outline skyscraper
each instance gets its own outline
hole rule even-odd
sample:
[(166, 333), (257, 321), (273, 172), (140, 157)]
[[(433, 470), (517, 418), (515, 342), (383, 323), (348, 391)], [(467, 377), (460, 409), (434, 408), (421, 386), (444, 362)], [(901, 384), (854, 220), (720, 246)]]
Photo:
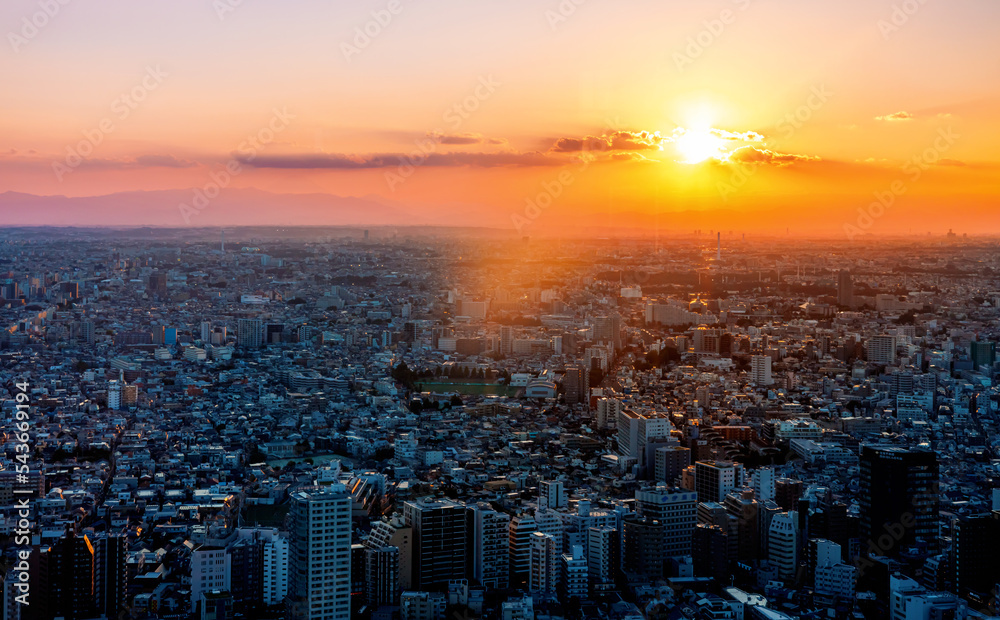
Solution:
[(564, 380), (565, 396), (565, 403), (570, 404), (587, 403), (589, 400), (589, 376), (587, 367), (580, 364), (567, 364)]
[(875, 336), (869, 339), (867, 346), (868, 361), (877, 364), (895, 364), (896, 360), (896, 353), (897, 341), (896, 336), (883, 334)]
[(509, 568), (508, 564), (509, 546), (508, 531), (511, 518), (506, 514), (495, 511), (484, 502), (469, 508), (472, 535), (471, 542), (472, 547), (470, 557), (472, 566), (470, 572), (474, 580), (483, 586), (493, 589), (505, 589), (509, 581)]
[(849, 270), (841, 270), (838, 274), (838, 305), (850, 307), (854, 305), (854, 288), (852, 275)]
[(794, 582), (796, 575), (798, 556), (798, 516), (796, 512), (784, 512), (776, 515), (772, 519), (768, 530), (767, 557), (769, 561), (777, 570), (778, 577), (787, 583)]
[[(862, 550), (869, 555), (897, 556), (901, 551), (918, 543), (924, 543), (930, 551), (936, 550), (938, 531), (938, 465), (936, 453), (928, 451), (916, 451), (895, 447), (887, 447), (864, 445), (861, 450), (860, 463), (860, 486), (859, 491), (861, 524)], [(880, 540), (892, 540), (891, 545), (880, 544)]]
[(30, 605), (22, 610), (22, 617), (42, 620), (57, 617), (73, 620), (92, 617), (94, 611), (95, 593), (94, 569), (95, 565), (94, 548), (87, 536), (77, 536), (69, 530), (64, 536), (50, 546), (32, 552), (29, 559), (31, 588)]
[(697, 493), (699, 502), (722, 502), (728, 494), (743, 483), (743, 468), (741, 464), (725, 461), (696, 461), (695, 466), (695, 489)]
[(406, 523), (413, 528), (413, 588), (424, 590), (445, 587), (450, 580), (464, 579), (466, 574), (466, 556), (468, 537), (466, 510), (464, 505), (448, 500), (425, 499), (404, 502), (403, 512)]
[(263, 325), (261, 319), (239, 319), (237, 329), (237, 343), (240, 348), (257, 348), (261, 347), (263, 340)]
[(352, 499), (342, 484), (327, 486), (306, 488), (292, 494), (290, 512), (291, 527), (289, 569), (289, 616), (296, 620), (350, 620), (351, 572), (351, 515)]
[(751, 359), (751, 382), (757, 386), (769, 386), (773, 384), (772, 371), (772, 357), (765, 355), (754, 355)]
[(970, 345), (970, 356), (974, 365), (977, 369), (982, 366), (992, 367), (996, 360), (996, 343), (987, 341), (973, 341)]

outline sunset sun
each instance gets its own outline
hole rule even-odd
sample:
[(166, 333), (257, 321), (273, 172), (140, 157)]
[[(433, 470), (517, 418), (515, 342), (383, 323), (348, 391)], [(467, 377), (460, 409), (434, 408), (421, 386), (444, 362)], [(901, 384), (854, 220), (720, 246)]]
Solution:
[(685, 129), (675, 140), (676, 149), (683, 158), (682, 162), (692, 164), (699, 163), (714, 157), (720, 157), (724, 154), (723, 149), (726, 141), (707, 128), (696, 128), (694, 129)]

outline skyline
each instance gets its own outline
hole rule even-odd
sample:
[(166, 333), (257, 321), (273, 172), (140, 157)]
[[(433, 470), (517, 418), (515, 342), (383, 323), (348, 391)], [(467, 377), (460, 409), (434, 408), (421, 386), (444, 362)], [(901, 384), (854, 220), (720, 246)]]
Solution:
[(253, 224), (485, 226), (545, 237), (578, 226), (683, 232), (698, 228), (859, 238), (865, 234), (1000, 234), (1000, 223), (988, 217), (997, 203), (997, 158), (989, 143), (998, 134), (996, 66), (988, 27), (1000, 14), (1000, 7), (986, 2), (848, 2), (827, 6), (745, 0), (699, 3), (511, 2), (470, 6), (454, 2), (376, 2), (347, 7), (304, 1), (280, 5), (230, 1), (173, 3), (169, 8), (114, 1), (95, 6), (54, 2), (8, 2), (0, 10), (7, 41), (0, 73), (5, 83), (0, 163), (0, 202), (7, 225), (21, 223), (25, 203), (44, 220), (58, 200), (30, 201), (17, 194), (78, 198), (125, 194), (102, 200), (69, 201), (72, 219), (36, 224), (214, 226), (231, 222), (248, 190), (258, 199), (242, 213)]

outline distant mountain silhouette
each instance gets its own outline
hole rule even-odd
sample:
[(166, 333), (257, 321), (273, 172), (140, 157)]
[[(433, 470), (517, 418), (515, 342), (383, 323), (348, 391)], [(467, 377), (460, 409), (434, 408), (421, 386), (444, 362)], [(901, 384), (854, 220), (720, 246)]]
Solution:
[(305, 225), (393, 225), (422, 224), (426, 222), (376, 199), (325, 194), (277, 194), (255, 189), (227, 188), (199, 210), (188, 211), (186, 221), (180, 205), (193, 206), (194, 190), (168, 190), (124, 192), (92, 197), (43, 196), (13, 192), (0, 193), (0, 226), (159, 226), (176, 227), (282, 225), (298, 226)]

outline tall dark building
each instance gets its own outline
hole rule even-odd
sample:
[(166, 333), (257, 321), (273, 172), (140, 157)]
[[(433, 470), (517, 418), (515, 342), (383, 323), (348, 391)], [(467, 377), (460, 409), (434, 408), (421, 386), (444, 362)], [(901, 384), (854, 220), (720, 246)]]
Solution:
[(838, 305), (852, 307), (854, 300), (854, 288), (852, 274), (847, 270), (841, 270), (838, 274)]
[(584, 403), (588, 402), (589, 390), (589, 376), (588, 369), (584, 366), (580, 364), (567, 364), (564, 380), (565, 396), (565, 403), (570, 404)]
[(953, 545), (953, 561), (955, 572), (955, 589), (960, 596), (986, 599), (1000, 579), (1000, 516), (1000, 512), (959, 518), (955, 523)]
[(730, 545), (728, 532), (717, 525), (698, 524), (693, 533), (692, 546), (695, 574), (700, 577), (712, 577), (720, 584), (726, 584), (729, 575), (728, 564), (728, 552)]
[(936, 453), (928, 451), (915, 451), (893, 447), (862, 446), (860, 461), (861, 544), (863, 553), (870, 555), (884, 555), (895, 557), (904, 549), (920, 542), (931, 552), (936, 551), (938, 531), (938, 465)]
[(159, 298), (164, 298), (167, 293), (167, 278), (166, 274), (159, 272), (155, 272), (149, 276), (148, 283), (148, 292), (152, 297)]
[(66, 620), (75, 620), (93, 617), (95, 597), (95, 557), (93, 545), (86, 536), (78, 537), (70, 531), (48, 548), (42, 548), (32, 552), (30, 562), (31, 604), (24, 608), (24, 617), (39, 620), (47, 620), (60, 616)]
[(996, 360), (996, 342), (991, 342), (973, 341), (970, 346), (970, 356), (976, 368), (983, 366), (992, 367)]
[(250, 614), (263, 605), (264, 549), (264, 540), (259, 537), (238, 539), (229, 548), (231, 579), (231, 590), (233, 611), (237, 613)]
[(404, 503), (403, 510), (406, 523), (413, 528), (413, 549), (412, 564), (414, 589), (426, 590), (446, 587), (450, 580), (465, 579), (467, 543), (470, 538), (467, 531), (466, 509), (464, 505), (447, 500), (422, 499)]
[(110, 619), (116, 619), (125, 608), (128, 584), (127, 551), (127, 539), (120, 535), (107, 535), (95, 540), (93, 545), (94, 551), (94, 584), (96, 613)]
[(796, 510), (798, 501), (801, 497), (803, 492), (803, 485), (802, 481), (788, 478), (782, 478), (775, 481), (775, 501), (783, 510), (788, 511)]

